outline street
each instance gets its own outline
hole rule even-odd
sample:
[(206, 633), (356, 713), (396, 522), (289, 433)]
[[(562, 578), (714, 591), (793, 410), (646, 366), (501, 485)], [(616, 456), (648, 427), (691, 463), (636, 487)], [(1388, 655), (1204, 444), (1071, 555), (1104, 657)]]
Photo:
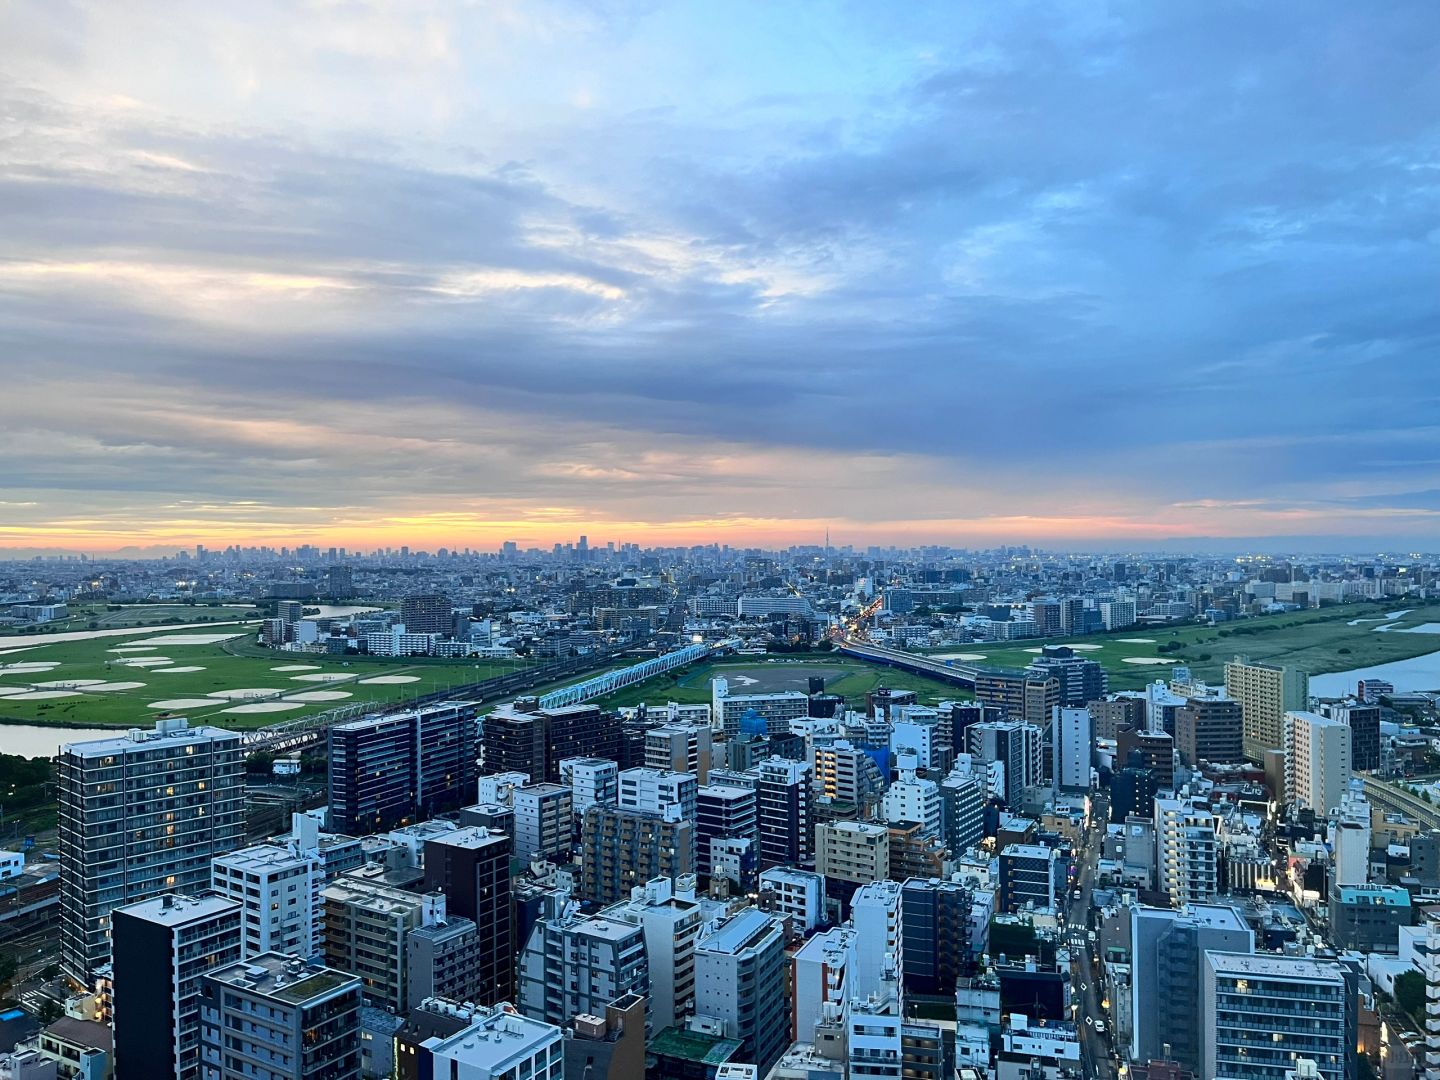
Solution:
[(1094, 874), (1102, 849), (1109, 809), (1108, 793), (1098, 792), (1092, 796), (1090, 825), (1080, 852), (1079, 867), (1074, 887), (1079, 890), (1079, 897), (1071, 900), (1067, 917), (1068, 928), (1066, 938), (1074, 964), (1072, 991), (1079, 1007), (1076, 1017), (1086, 1075), (1094, 1080), (1115, 1080), (1116, 1072), (1107, 1034), (1098, 1034), (1093, 1023), (1108, 1020), (1100, 1005), (1103, 995), (1096, 966), (1093, 961), (1095, 947), (1088, 941), (1088, 918)]

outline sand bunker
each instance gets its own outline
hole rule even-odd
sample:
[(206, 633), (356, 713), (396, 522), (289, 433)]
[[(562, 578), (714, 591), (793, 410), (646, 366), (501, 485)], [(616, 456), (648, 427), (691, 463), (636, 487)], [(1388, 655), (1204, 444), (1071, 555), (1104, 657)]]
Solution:
[(1022, 650), (1027, 653), (1038, 654), (1042, 653), (1043, 649), (1040, 647), (1029, 647)]
[(1155, 643), (1155, 639), (1145, 638), (1123, 638), (1119, 639), (1115, 639), (1119, 642), (1131, 644), (1151, 644)]
[(291, 681), (312, 682), (334, 682), (350, 680), (355, 678), (354, 674), (326, 672), (290, 676)]
[(27, 691), (7, 696), (7, 701), (31, 701), (64, 698), (82, 696), (79, 691), (57, 690), (41, 690)]
[(1149, 666), (1162, 665), (1169, 665), (1181, 662), (1176, 659), (1152, 657), (1126, 657), (1121, 661), (1128, 664)]
[(26, 687), (22, 686), (6, 686), (0, 685), (0, 697), (15, 695), (27, 692)]
[(147, 684), (136, 681), (117, 681), (115, 682), (106, 682), (85, 687), (86, 692), (101, 692), (124, 691), (142, 688)]
[(412, 683), (420, 681), (420, 677), (411, 675), (384, 675), (361, 679), (359, 684), (366, 685), (388, 685)]
[(225, 713), (241, 714), (246, 713), (267, 713), (287, 711), (302, 708), (303, 704), (279, 701), (281, 702), (260, 702), (240, 705), (221, 710)]
[(168, 710), (177, 709), (187, 709), (205, 707), (212, 707), (217, 705), (217, 701), (210, 698), (173, 698), (150, 703), (147, 708)]
[(0, 675), (33, 673), (49, 671), (61, 666), (59, 662), (45, 662), (34, 661), (30, 662), (21, 662), (8, 665), (0, 666)]
[(69, 680), (56, 680), (34, 683), (35, 687), (51, 689), (56, 688), (61, 689), (78, 688), (99, 685), (105, 680), (95, 679), (71, 679)]
[(190, 634), (175, 634), (147, 639), (147, 645), (202, 645), (218, 643), (241, 635), (247, 631), (207, 634), (202, 633)]
[(288, 695), (287, 701), (322, 702), (337, 701), (353, 697), (353, 693), (346, 691), (316, 690), (318, 691), (307, 691)]
[(158, 647), (154, 645), (134, 645), (130, 646), (121, 646), (107, 650), (108, 652), (118, 654), (126, 654), (128, 653), (153, 651)]
[(241, 700), (255, 698), (264, 698), (284, 693), (283, 689), (273, 688), (238, 688), (209, 693), (208, 697), (216, 699), (235, 700)]
[(1078, 651), (1088, 651), (1099, 650), (1104, 647), (1098, 644), (1084, 643), (1066, 643), (1065, 647)]
[(117, 658), (114, 662), (115, 664), (136, 667), (146, 667), (170, 665), (174, 662), (169, 657), (151, 656), (143, 657), (127, 657)]
[(316, 671), (320, 670), (320, 665), (308, 664), (291, 664), (272, 667), (271, 671), (278, 672)]
[(983, 660), (987, 658), (986, 654), (963, 652), (957, 653), (944, 653), (934, 654), (934, 658), (944, 660), (949, 659), (967, 661), (974, 661)]
[(169, 667), (156, 668), (155, 673), (159, 674), (188, 673), (198, 672), (206, 670), (205, 666), (189, 665), (181, 665)]

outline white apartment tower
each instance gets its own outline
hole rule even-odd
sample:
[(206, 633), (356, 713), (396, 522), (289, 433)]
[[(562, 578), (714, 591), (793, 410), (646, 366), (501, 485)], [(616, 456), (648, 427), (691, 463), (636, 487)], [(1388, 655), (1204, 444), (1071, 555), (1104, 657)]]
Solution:
[(1312, 809), (1319, 816), (1326, 816), (1338, 809), (1348, 790), (1352, 775), (1351, 728), (1343, 721), (1307, 711), (1288, 711), (1285, 716), (1285, 770), (1287, 803)]
[(1157, 855), (1158, 889), (1168, 894), (1174, 906), (1181, 907), (1207, 901), (1218, 893), (1218, 846), (1214, 815), (1207, 809), (1193, 804), (1189, 799), (1156, 799), (1154, 808)]

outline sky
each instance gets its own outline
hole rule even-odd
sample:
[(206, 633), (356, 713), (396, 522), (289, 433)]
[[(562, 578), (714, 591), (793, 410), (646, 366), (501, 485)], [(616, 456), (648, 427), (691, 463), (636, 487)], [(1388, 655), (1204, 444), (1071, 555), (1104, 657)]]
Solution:
[(1440, 10), (1432, 2), (968, 3), (268, 2), (201, 4), (12, 0), (0, 13), (0, 549), (104, 552), (243, 543), (488, 547), (565, 540), (761, 544), (890, 543), (1163, 545), (1197, 537), (1238, 544), (1315, 537), (1357, 550), (1440, 546)]

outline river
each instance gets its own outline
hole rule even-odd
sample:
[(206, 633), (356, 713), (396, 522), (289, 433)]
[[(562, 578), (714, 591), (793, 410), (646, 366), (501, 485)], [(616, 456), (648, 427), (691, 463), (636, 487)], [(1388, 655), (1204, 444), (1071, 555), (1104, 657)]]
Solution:
[(5, 724), (0, 726), (0, 752), (29, 758), (52, 757), (62, 744), (108, 738), (124, 735), (128, 728), (118, 726), (107, 728), (68, 728), (37, 725)]
[(1355, 694), (1358, 680), (1373, 678), (1391, 682), (1398, 693), (1418, 692), (1440, 690), (1440, 650), (1407, 659), (1341, 672), (1310, 676), (1310, 693), (1322, 697), (1335, 697), (1344, 694)]

